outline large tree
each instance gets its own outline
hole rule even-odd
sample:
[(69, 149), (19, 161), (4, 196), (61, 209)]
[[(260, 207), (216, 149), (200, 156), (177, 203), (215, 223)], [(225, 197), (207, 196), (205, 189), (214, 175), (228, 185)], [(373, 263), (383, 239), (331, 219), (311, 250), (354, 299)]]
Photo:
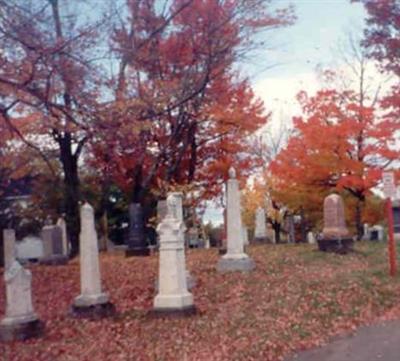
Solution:
[(247, 80), (238, 75), (235, 66), (252, 49), (257, 46), (254, 35), (261, 31), (289, 24), (293, 19), (290, 9), (271, 11), (268, 1), (258, 0), (247, 1), (187, 0), (166, 1), (164, 7), (152, 0), (126, 1), (130, 14), (117, 25), (111, 46), (119, 61), (119, 70), (115, 78), (115, 99), (105, 111), (108, 121), (101, 121), (105, 131), (94, 141), (94, 152), (99, 165), (130, 193), (132, 202), (143, 202), (152, 187), (157, 187), (157, 183), (195, 184), (198, 197), (216, 194), (225, 180), (229, 166), (234, 164), (243, 175), (247, 174), (257, 158), (250, 152), (246, 138), (266, 122), (267, 117), (263, 115), (263, 104), (255, 98)]
[[(74, 254), (78, 253), (79, 214), (78, 203), (80, 199), (78, 165), (82, 150), (90, 132), (90, 123), (96, 111), (98, 92), (98, 79), (92, 63), (96, 41), (97, 24), (79, 21), (77, 13), (67, 13), (68, 7), (60, 5), (59, 0), (38, 0), (32, 1), (0, 0), (0, 109), (3, 119), (9, 128), (14, 130), (15, 136), (44, 154), (42, 147), (52, 147), (58, 150), (58, 157), (63, 171), (64, 189), (64, 211), (67, 217), (67, 224)], [(19, 129), (14, 120), (19, 117), (29, 118), (35, 137), (29, 136)], [(73, 2), (79, 8), (84, 5)]]
[(317, 92), (314, 96), (309, 97), (306, 93), (301, 93), (299, 97), (303, 110), (303, 115), (294, 119), (296, 133), (290, 140), (288, 145), (271, 165), (271, 170), (278, 181), (276, 190), (281, 191), (286, 203), (295, 208), (300, 206), (307, 207), (322, 203), (323, 196), (334, 190), (343, 191), (356, 199), (355, 223), (358, 236), (362, 237), (362, 212), (367, 196), (371, 194), (371, 189), (379, 185), (382, 170), (392, 166), (399, 157), (400, 152), (395, 146), (397, 140), (395, 132), (399, 124), (394, 120), (379, 116), (372, 107), (368, 107), (359, 102), (359, 95), (352, 91), (339, 91), (331, 89), (326, 89)]

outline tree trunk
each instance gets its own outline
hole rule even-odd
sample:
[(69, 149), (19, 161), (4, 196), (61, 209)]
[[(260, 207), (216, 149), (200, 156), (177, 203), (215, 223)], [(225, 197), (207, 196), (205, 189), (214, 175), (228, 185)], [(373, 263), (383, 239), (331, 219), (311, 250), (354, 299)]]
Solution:
[(278, 244), (281, 242), (280, 236), (281, 230), (281, 224), (277, 222), (273, 222), (272, 225), (274, 231), (275, 237), (275, 243)]
[(362, 213), (362, 211), (364, 200), (358, 199), (357, 201), (355, 213), (355, 219), (357, 236), (357, 240), (361, 240), (363, 235)]
[(79, 253), (79, 237), (80, 227), (79, 204), (80, 196), (77, 157), (72, 153), (71, 133), (66, 133), (59, 138), (60, 152), (60, 161), (61, 161), (64, 173), (64, 209), (66, 217), (67, 230), (71, 244), (71, 252), (70, 256), (73, 257)]
[(305, 217), (304, 210), (302, 207), (300, 210), (301, 224), (300, 222), (301, 230), (301, 240), (303, 243), (307, 243), (307, 226)]

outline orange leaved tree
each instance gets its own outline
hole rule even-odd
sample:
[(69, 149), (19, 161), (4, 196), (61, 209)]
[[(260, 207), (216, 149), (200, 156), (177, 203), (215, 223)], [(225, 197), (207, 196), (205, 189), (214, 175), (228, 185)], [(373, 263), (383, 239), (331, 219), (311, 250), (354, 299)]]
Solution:
[(310, 97), (304, 92), (300, 93), (298, 97), (303, 109), (303, 115), (294, 119), (295, 133), (286, 147), (271, 164), (270, 168), (277, 180), (276, 189), (286, 195), (285, 203), (295, 202), (294, 207), (321, 207), (323, 197), (329, 192), (334, 190), (341, 191), (355, 198), (356, 202), (355, 221), (358, 237), (362, 237), (362, 211), (366, 201), (366, 197), (371, 194), (371, 190), (380, 182), (382, 170), (389, 167), (393, 166), (395, 160), (399, 158), (400, 153), (396, 145), (396, 131), (398, 124), (392, 118), (380, 117), (372, 107), (363, 106), (358, 100), (357, 94), (351, 91), (341, 91), (329, 89), (318, 91), (315, 95)]

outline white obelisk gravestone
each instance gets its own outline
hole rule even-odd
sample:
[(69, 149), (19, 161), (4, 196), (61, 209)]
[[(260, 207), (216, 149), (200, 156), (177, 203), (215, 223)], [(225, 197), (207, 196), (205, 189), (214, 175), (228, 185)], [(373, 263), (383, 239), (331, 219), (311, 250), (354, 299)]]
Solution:
[(227, 253), (218, 261), (217, 270), (221, 272), (232, 271), (251, 271), (255, 266), (254, 262), (244, 251), (243, 233), (242, 226), (241, 215), (240, 192), (235, 170), (232, 167), (229, 171), (229, 176), (230, 178), (227, 183)]
[(80, 244), (80, 266), (81, 294), (74, 300), (73, 309), (74, 316), (95, 317), (110, 316), (114, 311), (114, 307), (109, 301), (108, 295), (102, 291), (99, 261), (99, 255), (97, 235), (95, 228), (93, 208), (86, 202), (81, 208), (81, 221)]
[(167, 199), (167, 214), (157, 228), (160, 237), (159, 268), (159, 288), (158, 293), (154, 300), (154, 311), (163, 313), (168, 312), (191, 313), (195, 311), (193, 303), (193, 297), (187, 288), (184, 239), (184, 226), (182, 221), (178, 217), (177, 200), (175, 194), (170, 194)]
[(5, 271), (4, 276), (6, 287), (6, 312), (5, 316), (0, 323), (0, 340), (6, 341), (23, 340), (41, 335), (43, 328), (43, 324), (35, 313), (33, 308), (31, 290), (31, 282), (32, 276), (30, 270), (25, 270), (15, 258), (16, 251), (15, 242), (15, 234), (14, 230), (8, 229), (3, 232), (4, 243)]

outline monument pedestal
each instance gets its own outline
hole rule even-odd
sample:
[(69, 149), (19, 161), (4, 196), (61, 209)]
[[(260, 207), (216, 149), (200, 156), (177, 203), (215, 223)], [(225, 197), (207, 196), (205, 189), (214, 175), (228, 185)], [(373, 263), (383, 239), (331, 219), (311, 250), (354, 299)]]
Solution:
[(114, 316), (116, 312), (115, 306), (110, 302), (106, 301), (108, 302), (88, 305), (81, 305), (73, 304), (71, 311), (72, 316), (78, 318), (84, 318), (94, 320), (100, 319), (102, 318)]
[(50, 265), (54, 266), (61, 265), (65, 265), (67, 264), (69, 259), (67, 256), (61, 255), (53, 255), (48, 257), (42, 258), (39, 260), (39, 264), (44, 265)]
[(0, 325), (0, 341), (6, 342), (17, 341), (23, 341), (28, 339), (42, 336), (44, 332), (44, 323), (36, 318), (36, 319), (23, 322), (19, 321), (14, 323), (11, 319), (3, 319)]
[(347, 238), (325, 239), (321, 239), (317, 240), (318, 244), (319, 250), (325, 252), (332, 252), (340, 254), (346, 254), (353, 251), (354, 240), (352, 239), (354, 238)]
[(125, 257), (142, 256), (149, 256), (150, 254), (150, 249), (147, 247), (143, 248), (129, 248), (125, 250)]
[(189, 306), (185, 306), (178, 309), (170, 308), (165, 308), (160, 307), (158, 308), (154, 308), (151, 312), (150, 310), (150, 315), (157, 317), (169, 317), (176, 318), (189, 317), (195, 315), (197, 312), (197, 308), (193, 305), (187, 305)]

